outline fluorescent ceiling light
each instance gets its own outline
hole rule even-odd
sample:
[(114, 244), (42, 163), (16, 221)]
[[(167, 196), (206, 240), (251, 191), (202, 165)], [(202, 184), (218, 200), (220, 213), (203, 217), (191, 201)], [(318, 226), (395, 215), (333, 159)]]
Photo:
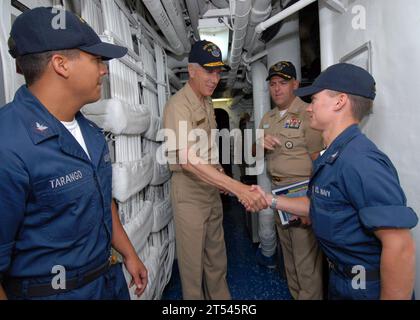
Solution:
[(213, 102), (232, 102), (233, 99), (231, 98), (222, 98), (218, 99), (212, 99)]
[(228, 59), (229, 35), (229, 30), (227, 26), (223, 22), (219, 22), (219, 18), (210, 18), (206, 19), (199, 19), (198, 30), (200, 35), (200, 39), (210, 41), (216, 44), (220, 49), (222, 53), (222, 58), (225, 63)]

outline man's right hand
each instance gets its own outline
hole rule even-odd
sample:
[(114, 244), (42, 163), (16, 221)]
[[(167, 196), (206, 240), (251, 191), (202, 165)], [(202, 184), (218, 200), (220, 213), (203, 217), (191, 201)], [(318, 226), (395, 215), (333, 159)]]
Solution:
[(258, 193), (264, 197), (268, 206), (271, 206), (273, 195), (269, 193), (267, 193), (260, 187), (262, 186), (257, 185), (253, 185), (250, 190), (252, 191), (250, 192)]
[(252, 191), (250, 186), (242, 184), (238, 193), (237, 196), (242, 205), (244, 205), (247, 211), (253, 212), (257, 212), (267, 208), (269, 206), (265, 198), (261, 193)]
[(277, 138), (271, 135), (267, 135), (269, 134), (265, 135), (263, 140), (260, 140), (260, 143), (264, 149), (272, 151), (274, 151), (276, 146), (280, 145), (280, 140)]
[[(261, 193), (259, 194), (264, 195), (266, 201), (269, 206), (271, 206), (273, 195), (269, 193), (267, 193), (259, 186), (252, 186), (251, 191), (254, 192)], [(311, 226), (312, 224), (311, 220), (308, 215), (308, 217), (305, 217), (293, 216), (299, 219), (304, 226)]]

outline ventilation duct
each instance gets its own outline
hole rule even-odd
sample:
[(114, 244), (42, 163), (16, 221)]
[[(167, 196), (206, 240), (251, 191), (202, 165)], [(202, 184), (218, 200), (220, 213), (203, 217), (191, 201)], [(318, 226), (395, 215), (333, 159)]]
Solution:
[[(264, 64), (260, 62), (256, 62), (251, 65), (253, 94), (254, 112), (255, 126), (257, 127), (261, 121), (264, 114), (270, 110), (270, 100), (268, 84), (266, 80), (267, 74), (267, 70)], [(258, 220), (259, 222), (258, 231), (261, 244), (261, 250), (264, 256), (268, 257), (275, 254), (277, 240), (275, 228), (274, 213), (272, 209), (266, 209), (259, 212)], [(257, 176), (258, 183), (266, 192), (270, 192), (271, 188), (271, 182), (267, 175), (267, 171), (263, 169), (262, 174)]]
[(254, 1), (254, 3), (250, 16), (245, 43), (244, 49), (249, 50), (253, 45), (254, 41), (256, 41), (255, 36), (254, 38), (255, 33), (255, 29), (258, 24), (264, 21), (269, 17), (272, 10), (271, 4), (271, 0), (257, 0), (259, 1)]
[(172, 24), (165, 10), (160, 1), (152, 0), (143, 0), (143, 2), (153, 17), (155, 21), (167, 39), (169, 43), (174, 50), (174, 54), (181, 55), (186, 51)]
[(232, 87), (236, 79), (237, 72), (241, 61), (242, 52), (245, 40), (246, 33), (249, 16), (251, 8), (251, 0), (240, 0), (236, 1), (235, 10), (235, 17), (233, 37), (231, 53), (229, 63), (231, 70), (229, 73), (227, 84), (227, 87)]
[(188, 36), (184, 18), (179, 0), (161, 0), (165, 8), (167, 13), (169, 13), (169, 17), (175, 30), (181, 41), (183, 46), (184, 46), (185, 52), (189, 52), (191, 49), (191, 43)]
[(192, 29), (193, 30), (195, 39), (199, 39), (198, 27), (199, 13), (199, 7), (197, 1), (198, 0), (185, 0), (186, 4), (190, 18)]

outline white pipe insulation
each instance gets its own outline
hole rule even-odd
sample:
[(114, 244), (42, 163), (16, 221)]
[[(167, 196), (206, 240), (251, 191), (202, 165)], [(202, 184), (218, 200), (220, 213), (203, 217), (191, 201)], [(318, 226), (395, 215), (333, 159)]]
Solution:
[(199, 10), (199, 15), (202, 16), (206, 13), (209, 8), (209, 4), (208, 1), (198, 0), (200, 1), (197, 1), (198, 6)]
[(318, 0), (300, 0), (300, 1), (296, 3), (288, 8), (284, 10), (283, 10), (269, 19), (265, 21), (260, 23), (255, 29), (255, 31), (258, 35), (264, 31), (273, 25), (285, 19), (304, 8), (309, 5), (317, 1)]
[(188, 64), (188, 57), (184, 57), (182, 60), (178, 60), (178, 59), (171, 56), (168, 56), (168, 68), (172, 70), (174, 69), (187, 68)]
[(174, 50), (176, 55), (182, 55), (185, 51), (185, 49), (172, 24), (165, 10), (160, 1), (152, 0), (143, 0), (143, 2), (153, 17), (155, 21), (167, 39), (169, 43)]
[(250, 16), (244, 48), (248, 50), (253, 46), (255, 31), (256, 26), (260, 23), (264, 21), (269, 17), (272, 10), (271, 0), (258, 0), (254, 2)]
[[(270, 110), (270, 98), (268, 84), (266, 80), (267, 74), (267, 67), (261, 62), (256, 62), (251, 65), (252, 79), (253, 95), (255, 127), (258, 128), (259, 124), (263, 118), (264, 114)], [(261, 244), (261, 250), (263, 255), (267, 257), (273, 256), (275, 254), (277, 239), (275, 228), (274, 212), (271, 208), (259, 211), (259, 222), (258, 231)], [(271, 193), (271, 182), (265, 169), (257, 178), (258, 183), (266, 192)]]
[(233, 28), (233, 38), (231, 46), (231, 54), (229, 60), (229, 64), (231, 68), (229, 74), (227, 83), (227, 87), (232, 87), (236, 79), (237, 72), (241, 61), (243, 46), (244, 45), (248, 22), (251, 9), (251, 0), (239, 0), (235, 2), (235, 20)]
[(159, 45), (165, 49), (170, 51), (176, 54), (174, 49), (163, 39), (159, 36), (159, 35), (149, 24), (143, 17), (138, 14), (135, 14), (136, 19), (140, 22), (140, 23), (146, 30), (150, 35)]
[(229, 6), (229, 2), (226, 0), (212, 0), (213, 5), (220, 9), (223, 8), (228, 8)]
[(243, 54), (243, 57), (242, 57), (244, 64), (248, 66), (254, 62), (263, 58), (264, 57), (268, 54), (268, 51), (266, 50), (264, 50), (260, 52), (249, 58), (248, 58), (246, 54)]
[(197, 39), (201, 38), (199, 37), (198, 28), (199, 12), (199, 7), (197, 1), (198, 0), (185, 0), (186, 5), (187, 7), (191, 22), (192, 29), (194, 33), (195, 38)]
[(168, 74), (170, 82), (177, 90), (180, 90), (183, 86), (182, 82), (181, 81), (172, 70), (168, 69)]
[(171, 21), (173, 26), (181, 41), (183, 46), (184, 46), (185, 52), (189, 52), (191, 49), (191, 43), (188, 36), (185, 22), (181, 6), (179, 0), (161, 0)]

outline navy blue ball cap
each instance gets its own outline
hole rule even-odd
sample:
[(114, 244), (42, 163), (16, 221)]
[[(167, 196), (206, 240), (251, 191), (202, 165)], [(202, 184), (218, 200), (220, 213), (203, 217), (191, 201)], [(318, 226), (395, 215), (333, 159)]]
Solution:
[(18, 16), (13, 25), (10, 36), (15, 48), (9, 51), (14, 58), (26, 55), (54, 51), (76, 49), (101, 57), (105, 60), (109, 60), (115, 58), (121, 58), (127, 54), (128, 49), (120, 46), (102, 42), (96, 33), (83, 19), (66, 10), (64, 15), (62, 10), (51, 8), (53, 7), (38, 7), (31, 10), (28, 10)]
[(298, 89), (294, 92), (296, 96), (310, 96), (315, 94), (324, 90), (330, 90), (363, 97), (374, 100), (376, 95), (376, 84), (374, 78), (365, 69), (351, 64), (344, 63), (340, 63), (335, 65), (331, 66), (321, 73), (311, 86)]
[(220, 49), (217, 45), (212, 42), (204, 40), (202, 40), (193, 44), (189, 56), (189, 63), (196, 63), (200, 65), (204, 68), (210, 70), (214, 69), (223, 68), (229, 71), (230, 67), (223, 62), (222, 57), (222, 53)]
[(277, 76), (281, 77), (285, 80), (290, 80), (295, 79), (297, 78), (296, 69), (292, 62), (288, 61), (281, 61), (271, 66), (269, 70), (269, 74), (266, 80), (269, 81), (272, 77)]

